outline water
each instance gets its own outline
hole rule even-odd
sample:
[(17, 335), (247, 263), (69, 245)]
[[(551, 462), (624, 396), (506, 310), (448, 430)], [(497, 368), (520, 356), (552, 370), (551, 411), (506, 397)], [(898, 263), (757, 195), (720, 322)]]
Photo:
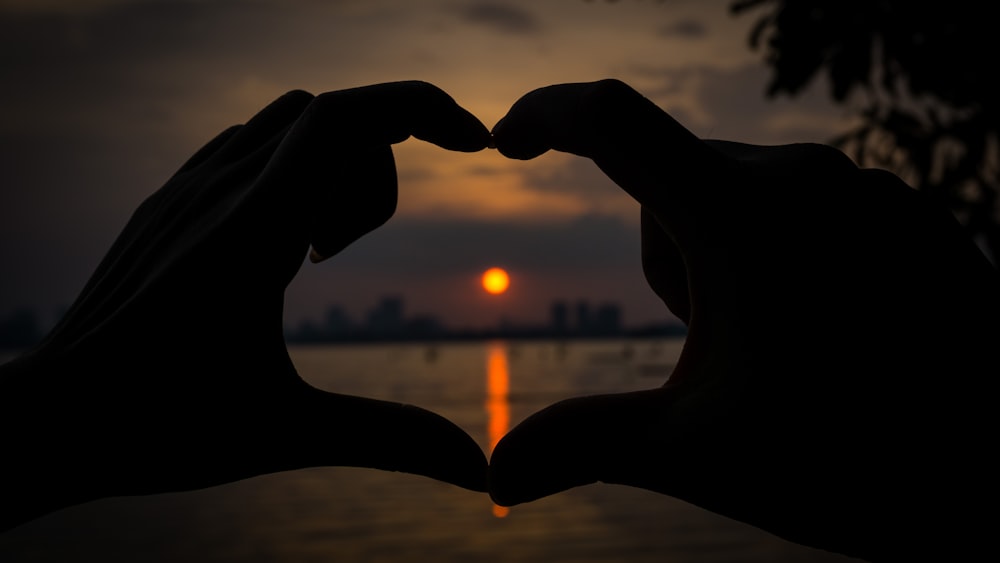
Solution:
[[(624, 486), (590, 485), (505, 511), (493, 506), (487, 496), (413, 475), (352, 468), (317, 468), (261, 477), (200, 491), (135, 498), (110, 499), (61, 511), (0, 535), (0, 562), (149, 562), (307, 563), (336, 561), (363, 562), (675, 562), (845, 563), (854, 560), (798, 546), (666, 496)], [(669, 373), (682, 345), (680, 340), (597, 341), (380, 345), (293, 347), (290, 352), (303, 378), (323, 389), (421, 405), (450, 418), (477, 439), (486, 452), (509, 427), (549, 403), (575, 395), (648, 388), (660, 385)]]

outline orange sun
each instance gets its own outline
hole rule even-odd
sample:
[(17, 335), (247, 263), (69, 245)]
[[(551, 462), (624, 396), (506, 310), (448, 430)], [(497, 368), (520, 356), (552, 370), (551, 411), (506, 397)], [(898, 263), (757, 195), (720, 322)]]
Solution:
[(510, 279), (508, 274), (503, 268), (493, 267), (484, 272), (481, 279), (483, 288), (490, 294), (498, 295), (504, 293), (508, 288), (510, 283)]

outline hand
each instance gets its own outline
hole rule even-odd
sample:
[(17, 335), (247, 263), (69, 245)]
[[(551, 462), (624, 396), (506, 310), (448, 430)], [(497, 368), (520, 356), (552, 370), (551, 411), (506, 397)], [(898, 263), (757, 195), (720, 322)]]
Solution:
[(67, 505), (98, 498), (196, 489), (268, 473), (314, 466), (359, 466), (419, 474), (477, 491), (486, 491), (486, 458), (477, 443), (458, 427), (437, 415), (416, 407), (324, 392), (301, 381), (288, 355), (282, 333), (283, 295), (311, 245), (313, 261), (329, 257), (389, 219), (395, 210), (397, 182), (391, 146), (412, 136), (456, 151), (479, 151), (489, 144), (489, 130), (440, 90), (426, 83), (400, 82), (314, 95), (294, 90), (272, 103), (247, 123), (225, 131), (199, 151), (168, 182), (140, 206), (67, 314), (39, 348), (0, 370), (0, 416), (6, 432), (0, 482), (0, 531)]
[(597, 481), (640, 487), (673, 496), (806, 545), (871, 559), (962, 560), (957, 554), (991, 551), (995, 517), (979, 515), (997, 505), (996, 412), (992, 381), (1000, 371), (1000, 285), (996, 271), (952, 219), (888, 172), (859, 169), (837, 149), (816, 145), (760, 146), (698, 139), (652, 103), (620, 81), (550, 86), (526, 94), (494, 128), (496, 146), (505, 156), (529, 160), (551, 149), (590, 158), (641, 205), (643, 270), (651, 287), (690, 329), (678, 364), (663, 387), (640, 392), (568, 399), (538, 412), (513, 429), (494, 449), (490, 472), (491, 493), (497, 503), (510, 506)]

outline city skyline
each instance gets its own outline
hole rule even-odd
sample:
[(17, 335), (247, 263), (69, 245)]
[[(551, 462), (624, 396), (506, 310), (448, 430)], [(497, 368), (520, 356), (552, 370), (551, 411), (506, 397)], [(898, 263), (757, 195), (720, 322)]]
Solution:
[[(405, 299), (398, 294), (387, 294), (365, 309), (361, 315), (350, 314), (341, 304), (331, 303), (322, 308), (319, 315), (284, 324), (284, 333), (288, 343), (322, 343), (376, 341), (430, 341), (464, 339), (517, 338), (544, 338), (567, 339), (605, 337), (653, 336), (683, 336), (687, 328), (673, 317), (657, 322), (630, 322), (625, 318), (621, 305), (614, 301), (558, 298), (550, 302), (542, 322), (502, 316), (474, 326), (449, 324), (433, 312), (409, 311)], [(17, 350), (29, 348), (46, 336), (48, 328), (34, 309), (20, 309), (0, 318), (0, 350)]]
[(285, 325), (286, 339), (292, 342), (334, 342), (341, 341), (471, 339), (502, 337), (529, 338), (576, 338), (629, 336), (638, 334), (678, 336), (687, 332), (683, 324), (673, 318), (659, 323), (630, 323), (625, 319), (620, 304), (608, 300), (592, 302), (586, 299), (554, 299), (549, 305), (545, 322), (533, 322), (503, 316), (477, 326), (452, 326), (433, 313), (408, 311), (405, 299), (395, 294), (384, 296), (359, 316), (350, 315), (340, 304), (328, 304), (321, 317), (301, 320), (297, 325)]

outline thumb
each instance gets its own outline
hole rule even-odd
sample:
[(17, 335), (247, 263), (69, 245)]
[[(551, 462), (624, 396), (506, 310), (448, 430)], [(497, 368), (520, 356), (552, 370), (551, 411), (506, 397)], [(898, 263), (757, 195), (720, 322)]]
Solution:
[(629, 485), (662, 492), (668, 477), (669, 460), (663, 454), (669, 450), (669, 436), (660, 432), (664, 401), (669, 399), (667, 390), (661, 388), (628, 393), (579, 397), (558, 402), (530, 416), (508, 433), (496, 446), (490, 461), (489, 483), (491, 496), (498, 505), (509, 506), (528, 502), (572, 488), (599, 482)]
[(442, 416), (422, 408), (406, 404), (327, 392), (318, 389), (308, 395), (304, 402), (296, 406), (292, 433), (297, 439), (287, 440), (279, 447), (287, 469), (326, 466), (343, 466), (362, 467), (420, 475), (475, 491), (486, 492), (487, 460), (479, 444), (462, 429)]

